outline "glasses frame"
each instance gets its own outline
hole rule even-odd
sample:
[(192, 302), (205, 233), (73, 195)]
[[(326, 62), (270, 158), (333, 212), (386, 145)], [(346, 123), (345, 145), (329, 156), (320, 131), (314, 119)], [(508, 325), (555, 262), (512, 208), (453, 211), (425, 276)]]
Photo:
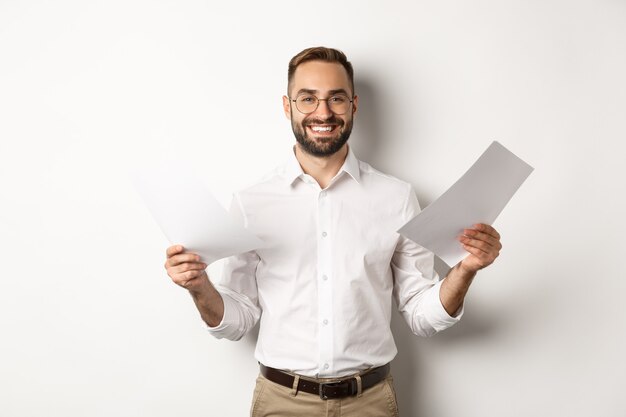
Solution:
[[(344, 94), (336, 94), (330, 97), (325, 99), (321, 99), (316, 96), (312, 94), (301, 94), (294, 99), (289, 96), (290, 101), (294, 102), (297, 110), (302, 114), (311, 114), (317, 110), (321, 101), (326, 101), (328, 109), (334, 114), (339, 115), (343, 115), (347, 113), (349, 109), (353, 104), (354, 96), (350, 99), (348, 99), (350, 105), (346, 111), (342, 113), (338, 113), (332, 110), (328, 102), (332, 98), (336, 96), (340, 96)], [(315, 97), (317, 101), (316, 107), (310, 112), (306, 113), (300, 110), (297, 105), (297, 98), (302, 95), (309, 95)], [(350, 98), (346, 94), (345, 97)]]

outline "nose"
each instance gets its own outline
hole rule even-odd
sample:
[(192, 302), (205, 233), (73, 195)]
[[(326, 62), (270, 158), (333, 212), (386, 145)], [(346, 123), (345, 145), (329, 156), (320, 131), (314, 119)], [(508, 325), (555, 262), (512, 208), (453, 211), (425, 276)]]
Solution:
[(333, 113), (330, 109), (327, 99), (321, 99), (318, 101), (318, 105), (314, 113), (314, 114), (318, 115), (322, 117), (329, 117), (333, 115)]

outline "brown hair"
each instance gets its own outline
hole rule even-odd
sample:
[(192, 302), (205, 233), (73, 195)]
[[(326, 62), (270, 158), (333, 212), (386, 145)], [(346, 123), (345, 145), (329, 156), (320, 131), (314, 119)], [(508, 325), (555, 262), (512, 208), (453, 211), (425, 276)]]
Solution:
[(288, 94), (296, 69), (301, 64), (310, 61), (322, 61), (332, 63), (338, 63), (342, 65), (347, 72), (353, 95), (354, 93), (353, 68), (351, 63), (347, 59), (346, 55), (341, 51), (336, 49), (323, 47), (313, 47), (305, 49), (296, 55), (290, 60), (288, 70)]

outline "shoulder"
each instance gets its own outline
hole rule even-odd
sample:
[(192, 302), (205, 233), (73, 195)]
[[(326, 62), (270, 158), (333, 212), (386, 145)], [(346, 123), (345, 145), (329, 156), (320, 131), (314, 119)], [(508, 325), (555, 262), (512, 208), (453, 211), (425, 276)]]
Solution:
[(367, 186), (375, 188), (375, 191), (382, 192), (387, 195), (403, 196), (406, 199), (408, 195), (412, 192), (412, 186), (410, 183), (376, 169), (367, 163), (359, 160), (359, 167), (362, 183)]
[(400, 218), (407, 220), (419, 212), (419, 203), (417, 202), (416, 195), (411, 184), (392, 175), (383, 172), (362, 161), (359, 161), (361, 190), (367, 195), (367, 205), (371, 210), (382, 211), (387, 215), (393, 218)]
[(242, 204), (257, 202), (258, 200), (283, 193), (288, 192), (289, 188), (289, 184), (286, 178), (286, 164), (281, 164), (253, 180), (246, 185), (242, 187), (234, 193), (235, 198), (239, 200), (241, 205)]

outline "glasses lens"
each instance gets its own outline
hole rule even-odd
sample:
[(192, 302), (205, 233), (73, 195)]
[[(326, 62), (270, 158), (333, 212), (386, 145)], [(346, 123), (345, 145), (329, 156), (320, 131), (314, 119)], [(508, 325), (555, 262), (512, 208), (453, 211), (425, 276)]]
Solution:
[(296, 98), (296, 106), (299, 111), (305, 114), (311, 113), (317, 109), (318, 103), (318, 98), (313, 95), (301, 95)]
[(329, 107), (332, 112), (339, 115), (343, 114), (347, 112), (350, 104), (350, 101), (348, 97), (344, 95), (336, 95), (329, 98), (327, 102), (328, 102)]

